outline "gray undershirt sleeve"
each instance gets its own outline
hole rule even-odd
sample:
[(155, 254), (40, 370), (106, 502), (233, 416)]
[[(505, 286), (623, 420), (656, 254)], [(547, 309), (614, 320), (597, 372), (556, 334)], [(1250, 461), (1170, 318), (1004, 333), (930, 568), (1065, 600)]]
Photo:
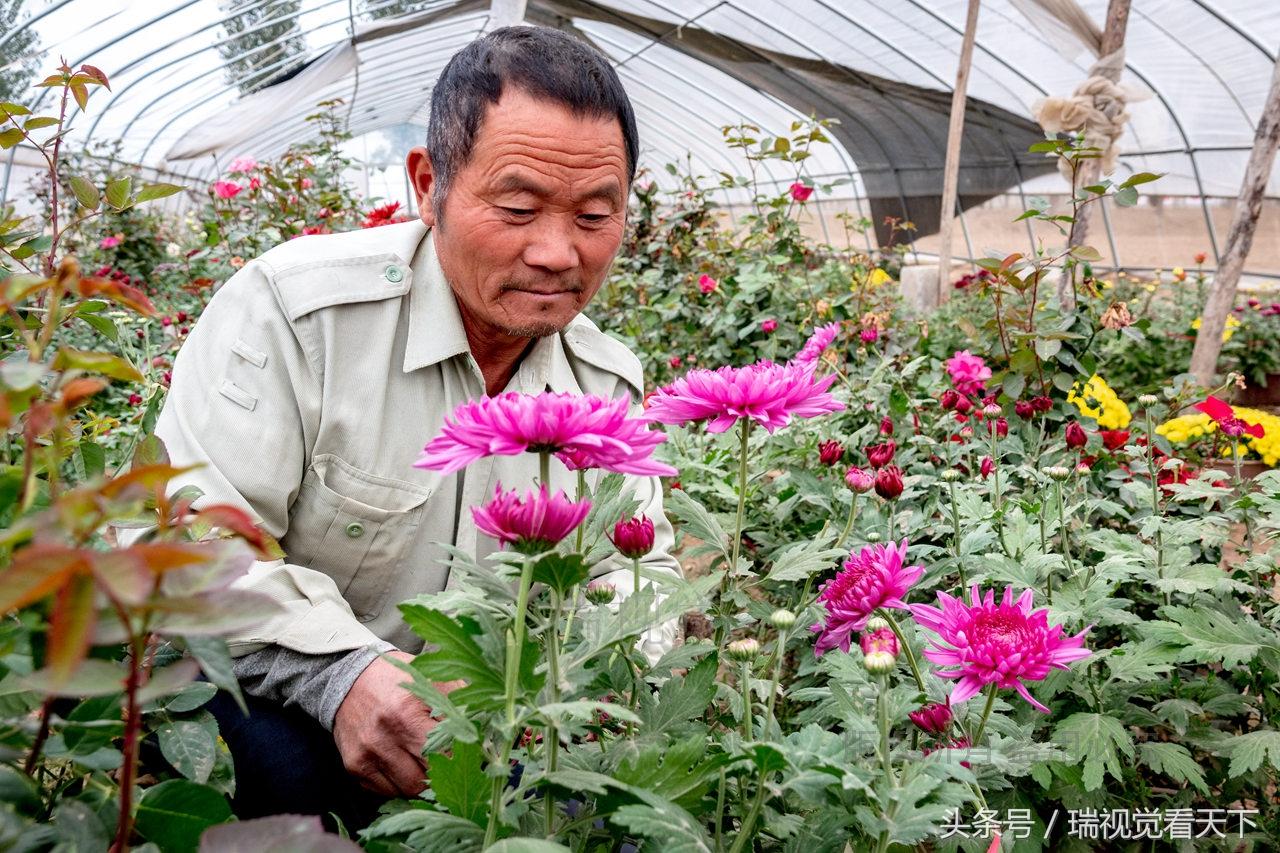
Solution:
[(244, 692), (255, 697), (298, 708), (319, 722), (326, 729), (332, 731), (337, 711), (356, 679), (379, 655), (396, 649), (392, 643), (382, 641), (356, 650), (317, 655), (307, 654), (272, 645), (234, 660), (234, 672)]

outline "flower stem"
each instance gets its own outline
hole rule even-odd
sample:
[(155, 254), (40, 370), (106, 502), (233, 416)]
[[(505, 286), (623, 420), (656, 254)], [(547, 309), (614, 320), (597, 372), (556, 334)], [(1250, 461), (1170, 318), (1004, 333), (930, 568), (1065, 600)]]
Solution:
[[(559, 591), (552, 589), (552, 620), (547, 629), (547, 657), (550, 699), (554, 703), (560, 701), (559, 636), (556, 627), (560, 619), (562, 608), (562, 600)], [(546, 729), (545, 740), (547, 773), (555, 772), (558, 768), (559, 739), (557, 727), (554, 722), (549, 722)], [(555, 808), (553, 795), (548, 787), (544, 798), (545, 834), (549, 838), (554, 836), (554, 826)]]
[(633, 594), (639, 594), (641, 586), (640, 558), (633, 558), (633, 577), (634, 581), (633, 588)]
[(752, 667), (750, 662), (742, 662), (741, 687), (743, 696), (744, 710), (742, 724), (742, 728), (744, 741), (751, 741), (753, 737), (752, 724), (753, 724), (752, 701), (750, 682)]
[(836, 542), (834, 547), (838, 548), (843, 546), (851, 532), (857, 513), (857, 504), (858, 492), (851, 492), (851, 504), (848, 518), (845, 527)]
[(767, 774), (762, 773), (758, 782), (756, 795), (749, 810), (740, 827), (729, 853), (740, 853), (751, 840), (755, 824), (762, 808), (767, 789), (766, 780)]
[(719, 780), (717, 794), (715, 817), (715, 849), (718, 853), (723, 850), (723, 827), (726, 785), (726, 773), (722, 767), (719, 772)]
[(879, 746), (879, 751), (886, 782), (891, 789), (897, 787), (897, 783), (890, 758), (890, 741), (889, 737), (890, 729), (888, 715), (888, 684), (887, 677), (882, 675), (876, 679), (878, 689), (877, 698), (877, 723), (880, 737)]
[(779, 630), (776, 646), (770, 686), (770, 691), (766, 709), (765, 729), (764, 733), (766, 737), (771, 737), (775, 718), (775, 710), (777, 694), (781, 684), (780, 678), (785, 655), (787, 636), (786, 630)]
[(550, 454), (545, 451), (539, 451), (540, 484), (550, 490)]
[(1056, 500), (1059, 515), (1061, 543), (1068, 576), (1074, 574), (1070, 548), (1062, 485), (1061, 481), (1055, 481)]
[(989, 718), (992, 711), (998, 689), (998, 685), (993, 681), (988, 688), (987, 695), (987, 699), (979, 725), (975, 732), (974, 737), (970, 746), (976, 748), (984, 733)]
[[(1157, 525), (1155, 541), (1156, 551), (1156, 567), (1158, 579), (1163, 580), (1164, 576), (1163, 532), (1161, 527), (1162, 515), (1160, 502), (1158, 477), (1155, 464), (1155, 434), (1152, 427), (1150, 407), (1146, 407), (1144, 411), (1147, 437), (1147, 454), (1149, 474), (1152, 490), (1152, 512)], [(1171, 602), (1169, 591), (1165, 590), (1162, 594), (1165, 606), (1169, 606)]]
[(961, 556), (961, 535), (960, 522), (955, 492), (955, 483), (952, 481), (948, 483), (950, 502), (950, 512), (953, 528), (953, 548), (955, 553), (960, 581), (960, 588), (962, 593), (967, 584), (966, 577)]
[(910, 669), (921, 693), (926, 693), (925, 685), (916, 659), (910, 645), (905, 638), (896, 620), (887, 609), (879, 609), (877, 614), (886, 620), (897, 639), (901, 649), (905, 654)]
[(731, 588), (736, 589), (736, 585), (733, 581), (741, 551), (741, 542), (744, 523), (746, 495), (748, 480), (748, 444), (752, 421), (748, 418), (740, 418), (739, 474), (738, 479), (738, 500), (735, 529), (731, 545), (730, 561), (725, 575), (721, 582), (720, 599), (723, 619), (716, 631), (716, 646), (720, 649), (727, 634), (727, 627), (725, 623), (729, 615), (725, 610), (725, 601)]

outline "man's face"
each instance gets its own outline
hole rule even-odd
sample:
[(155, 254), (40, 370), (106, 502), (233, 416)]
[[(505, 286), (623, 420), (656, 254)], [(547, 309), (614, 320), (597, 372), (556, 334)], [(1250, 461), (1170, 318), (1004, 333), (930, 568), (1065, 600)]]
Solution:
[[(429, 203), (420, 203), (424, 221), (432, 226), (438, 257), (469, 327), (480, 333), (539, 338), (564, 328), (597, 292), (621, 243), (626, 210), (627, 162), (622, 132), (616, 119), (577, 116), (565, 107), (508, 87), (498, 103), (489, 107), (478, 130), (469, 163), (454, 176), (438, 223)], [(414, 175), (420, 193), (424, 183)]]

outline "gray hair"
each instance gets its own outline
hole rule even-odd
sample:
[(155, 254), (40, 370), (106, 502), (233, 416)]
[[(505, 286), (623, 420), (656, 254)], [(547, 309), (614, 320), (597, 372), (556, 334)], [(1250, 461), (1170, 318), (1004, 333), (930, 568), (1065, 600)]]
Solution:
[(562, 104), (578, 115), (618, 119), (626, 149), (628, 184), (634, 179), (638, 152), (638, 136), (633, 108), (617, 74), (604, 55), (595, 48), (559, 30), (534, 26), (501, 27), (469, 44), (450, 59), (433, 90), (426, 143), (435, 177), (431, 203), (439, 219), (454, 176), (469, 162), (477, 132), (489, 104), (497, 104), (506, 86), (513, 86), (533, 96)]

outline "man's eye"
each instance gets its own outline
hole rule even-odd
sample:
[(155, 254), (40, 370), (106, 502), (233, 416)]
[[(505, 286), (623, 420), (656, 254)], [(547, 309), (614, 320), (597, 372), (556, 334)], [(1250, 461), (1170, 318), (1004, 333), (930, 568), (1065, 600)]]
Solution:
[(534, 212), (532, 209), (527, 209), (507, 207), (503, 207), (502, 210), (507, 214), (514, 217), (525, 217), (532, 216)]
[(579, 219), (589, 224), (599, 224), (604, 222), (610, 217), (606, 214), (580, 214)]

